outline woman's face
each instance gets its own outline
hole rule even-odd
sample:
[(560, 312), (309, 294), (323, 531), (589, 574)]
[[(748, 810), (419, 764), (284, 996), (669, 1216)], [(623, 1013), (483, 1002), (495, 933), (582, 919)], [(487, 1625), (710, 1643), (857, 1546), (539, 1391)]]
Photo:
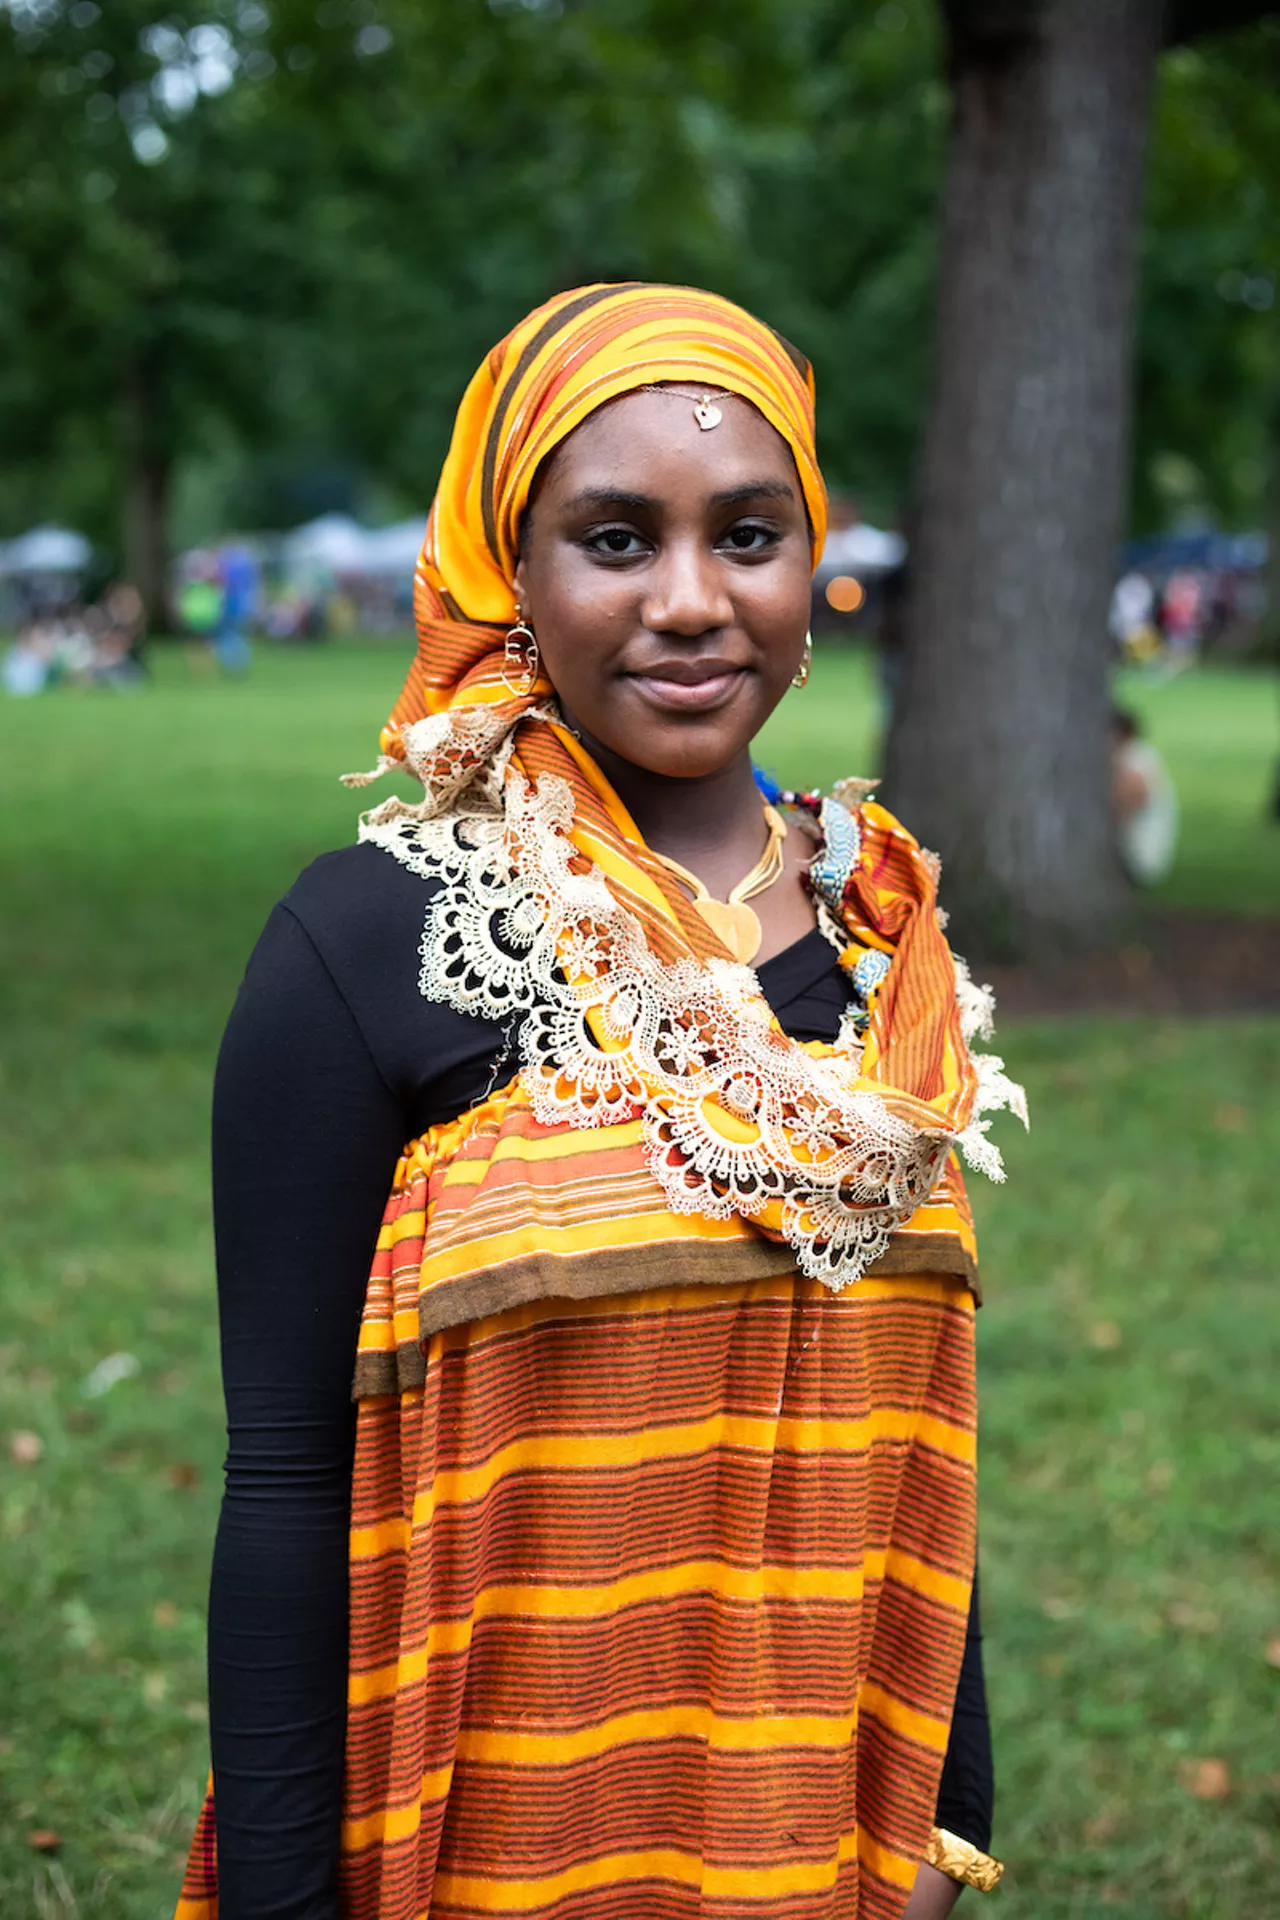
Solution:
[(543, 665), (572, 724), (627, 762), (668, 777), (697, 778), (724, 768), (742, 752), (780, 700), (800, 662), (811, 608), (809, 534), (801, 487), (789, 447), (753, 406), (736, 396), (715, 396), (723, 419), (710, 431), (698, 428), (692, 393), (671, 389), (630, 393), (599, 409), (557, 448), (540, 475), (514, 584), (525, 616), (535, 631)]

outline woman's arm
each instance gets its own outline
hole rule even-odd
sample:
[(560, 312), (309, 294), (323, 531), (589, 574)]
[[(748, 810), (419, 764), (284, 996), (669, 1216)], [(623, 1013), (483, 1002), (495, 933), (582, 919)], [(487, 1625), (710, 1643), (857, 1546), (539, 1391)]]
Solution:
[(355, 1426), (350, 1389), (358, 1328), (373, 1245), (405, 1131), (404, 1107), (379, 1074), (355, 1020), (306, 933), (286, 907), (276, 909), (253, 956), (222, 1046), (213, 1101), (214, 1196), (223, 1364), (229, 1434), (225, 1494), (214, 1557), (209, 1620), (209, 1679), (222, 1920), (337, 1920), (337, 1869), (344, 1752), (347, 1667), (347, 1535)]
[[(964, 1652), (952, 1720), (951, 1734), (939, 1789), (935, 1824), (985, 1852), (990, 1846), (994, 1798), (994, 1780), (982, 1653), (979, 1587), (975, 1573)], [(931, 1865), (922, 1862), (903, 1920), (945, 1920), (964, 1889), (958, 1882)]]
[(964, 1889), (959, 1883), (926, 1863), (922, 1863), (903, 1915), (903, 1920), (945, 1920)]

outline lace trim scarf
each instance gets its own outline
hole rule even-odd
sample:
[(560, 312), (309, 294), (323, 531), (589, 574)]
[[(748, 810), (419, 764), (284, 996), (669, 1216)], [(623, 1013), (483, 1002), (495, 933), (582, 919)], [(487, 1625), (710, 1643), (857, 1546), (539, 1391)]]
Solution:
[[(672, 1212), (726, 1220), (735, 1212), (791, 1248), (801, 1271), (837, 1290), (858, 1279), (933, 1190), (953, 1149), (995, 1180), (1004, 1175), (984, 1114), (1008, 1106), (1025, 1118), (1025, 1102), (995, 1056), (974, 1057), (967, 1043), (991, 1031), (991, 998), (945, 948), (935, 906), (937, 866), (881, 807), (821, 803), (822, 849), (810, 868), (810, 885), (851, 980), (852, 1001), (834, 1048), (804, 1049), (781, 1034), (751, 970), (725, 958), (658, 951), (631, 905), (644, 871), (613, 881), (583, 849), (570, 782), (548, 771), (530, 779), (516, 746), (535, 727), (567, 740), (554, 707), (516, 717), (491, 706), (461, 706), (404, 728), (405, 762), (424, 784), (421, 804), (390, 800), (363, 816), (360, 834), (437, 887), (426, 909), (419, 984), (425, 997), (518, 1029), (521, 1082), (538, 1120), (547, 1127), (588, 1129), (640, 1118), (648, 1163)], [(577, 756), (599, 791), (604, 776)]]

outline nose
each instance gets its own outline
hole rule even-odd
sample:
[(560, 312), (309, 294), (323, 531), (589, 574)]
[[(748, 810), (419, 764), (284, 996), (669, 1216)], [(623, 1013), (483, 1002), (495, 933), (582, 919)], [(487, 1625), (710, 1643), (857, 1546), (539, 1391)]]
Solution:
[(655, 567), (650, 572), (641, 617), (650, 631), (669, 633), (692, 638), (733, 623), (733, 603), (727, 591), (719, 561), (700, 540), (674, 541), (665, 546)]

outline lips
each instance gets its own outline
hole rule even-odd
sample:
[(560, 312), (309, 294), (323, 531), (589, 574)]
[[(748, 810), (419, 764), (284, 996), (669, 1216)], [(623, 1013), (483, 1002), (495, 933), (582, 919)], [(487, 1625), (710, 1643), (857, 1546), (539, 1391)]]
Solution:
[(643, 672), (633, 672), (629, 677), (640, 693), (650, 704), (670, 712), (707, 712), (727, 703), (745, 677), (745, 669), (728, 660), (711, 659), (659, 661)]

